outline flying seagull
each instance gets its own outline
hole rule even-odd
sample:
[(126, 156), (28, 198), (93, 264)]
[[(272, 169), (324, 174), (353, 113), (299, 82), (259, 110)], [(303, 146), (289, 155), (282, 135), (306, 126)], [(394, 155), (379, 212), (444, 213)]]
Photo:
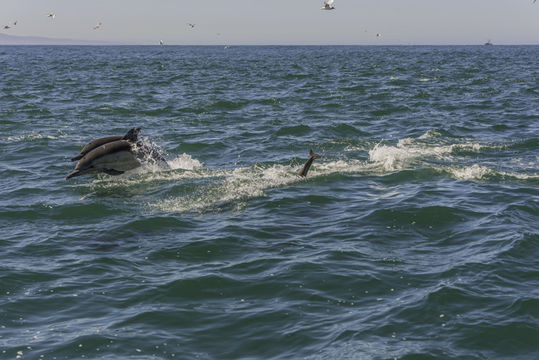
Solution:
[(99, 29), (101, 27), (102, 23), (103, 22), (100, 22), (96, 24), (93, 28), (95, 30)]
[(10, 29), (10, 26), (9, 25), (5, 25), (3, 28), (3, 29), (7, 29), (5, 30)]
[(325, 1), (324, 2), (324, 7), (321, 8), (321, 10), (333, 10), (336, 8), (333, 6), (334, 0), (327, 0)]
[(56, 13), (48, 13), (47, 16), (48, 17), (52, 19), (54, 19), (56, 15), (54, 14)]
[(195, 26), (195, 24), (193, 23), (188, 23), (186, 24), (192, 28), (196, 27)]
[(18, 20), (14, 21), (13, 25), (16, 26), (18, 22)]
[(160, 40), (160, 45), (164, 45), (164, 44), (163, 40)]

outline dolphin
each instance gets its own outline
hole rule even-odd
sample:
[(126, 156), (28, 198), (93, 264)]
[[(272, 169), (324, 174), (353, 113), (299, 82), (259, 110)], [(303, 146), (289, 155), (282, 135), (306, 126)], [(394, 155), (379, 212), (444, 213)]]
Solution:
[(309, 154), (310, 157), (301, 169), (298, 174), (298, 175), (302, 177), (306, 177), (309, 170), (314, 160), (318, 158), (322, 158), (324, 156), (316, 154), (315, 154), (312, 149), (310, 149)]
[(132, 128), (123, 136), (110, 136), (97, 139), (92, 141), (85, 146), (83, 148), (77, 156), (71, 158), (71, 161), (76, 161), (81, 159), (81, 158), (92, 150), (106, 143), (122, 140), (126, 140), (135, 143), (138, 139), (138, 135), (141, 129), (142, 128)]
[(102, 172), (111, 175), (118, 175), (122, 174), (126, 171), (134, 169), (140, 166), (142, 161), (147, 162), (150, 160), (162, 168), (171, 169), (166, 161), (157, 150), (150, 146), (146, 145), (137, 139), (141, 128), (131, 128), (124, 137), (118, 136), (111, 136), (97, 139), (90, 142), (81, 150), (80, 154), (74, 157), (72, 161), (79, 160), (71, 173), (67, 175), (66, 179), (90, 173), (98, 173)]
[(86, 174), (103, 172), (110, 175), (118, 175), (122, 174), (126, 171), (134, 169), (142, 165), (133, 152), (133, 145), (130, 141), (121, 139), (116, 141), (108, 142), (95, 148), (87, 153), (80, 159), (71, 173), (66, 176), (66, 179)]

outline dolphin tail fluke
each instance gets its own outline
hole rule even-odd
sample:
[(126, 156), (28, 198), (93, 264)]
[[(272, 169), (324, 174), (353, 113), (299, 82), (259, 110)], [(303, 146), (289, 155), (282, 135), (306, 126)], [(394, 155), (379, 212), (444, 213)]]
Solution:
[(298, 175), (302, 177), (306, 177), (309, 170), (314, 160), (318, 158), (322, 158), (324, 156), (322, 155), (316, 154), (310, 149), (309, 153), (310, 157), (304, 165), (300, 170), (298, 174)]
[(324, 157), (322, 156), (324, 155), (315, 154), (312, 149), (310, 149), (309, 154), (309, 156), (314, 158), (316, 159)]

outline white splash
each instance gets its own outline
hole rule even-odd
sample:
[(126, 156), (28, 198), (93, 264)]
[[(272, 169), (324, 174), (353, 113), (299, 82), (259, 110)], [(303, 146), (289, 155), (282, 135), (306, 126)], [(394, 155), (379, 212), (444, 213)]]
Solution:
[(481, 180), (485, 178), (485, 176), (494, 174), (494, 171), (487, 167), (476, 164), (472, 164), (474, 165), (463, 167), (451, 167), (448, 169), (451, 174), (455, 178), (459, 180)]
[(382, 166), (387, 171), (401, 170), (407, 168), (410, 164), (419, 159), (429, 157), (435, 157), (440, 159), (445, 158), (453, 151), (453, 146), (430, 146), (415, 144), (409, 139), (403, 139), (398, 142), (397, 146), (393, 146), (377, 144), (373, 149), (369, 151), (369, 160)]
[(369, 160), (373, 162), (381, 164), (385, 170), (389, 171), (397, 169), (397, 164), (402, 164), (402, 162), (409, 158), (410, 154), (406, 150), (396, 147), (377, 144), (373, 149), (369, 151)]
[(176, 170), (180, 169), (185, 170), (193, 170), (202, 169), (203, 165), (199, 160), (192, 158), (192, 156), (185, 153), (169, 161), (167, 161), (171, 169)]
[(485, 149), (497, 149), (501, 147), (470, 142), (451, 144), (435, 142), (439, 135), (436, 131), (429, 131), (417, 138), (405, 138), (401, 139), (397, 142), (396, 146), (379, 144), (375, 145), (369, 152), (369, 160), (382, 166), (385, 171), (393, 171), (405, 169), (416, 162), (422, 160), (441, 160), (450, 162), (454, 160), (454, 151), (460, 151), (479, 152)]

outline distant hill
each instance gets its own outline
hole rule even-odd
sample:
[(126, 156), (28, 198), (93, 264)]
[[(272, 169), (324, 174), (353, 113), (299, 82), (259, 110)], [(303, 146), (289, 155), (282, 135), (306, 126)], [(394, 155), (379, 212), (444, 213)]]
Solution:
[(109, 43), (100, 41), (94, 41), (82, 40), (70, 39), (48, 38), (44, 37), (24, 36), (19, 36), (4, 34), (0, 33), (0, 45), (110, 45), (113, 43)]

